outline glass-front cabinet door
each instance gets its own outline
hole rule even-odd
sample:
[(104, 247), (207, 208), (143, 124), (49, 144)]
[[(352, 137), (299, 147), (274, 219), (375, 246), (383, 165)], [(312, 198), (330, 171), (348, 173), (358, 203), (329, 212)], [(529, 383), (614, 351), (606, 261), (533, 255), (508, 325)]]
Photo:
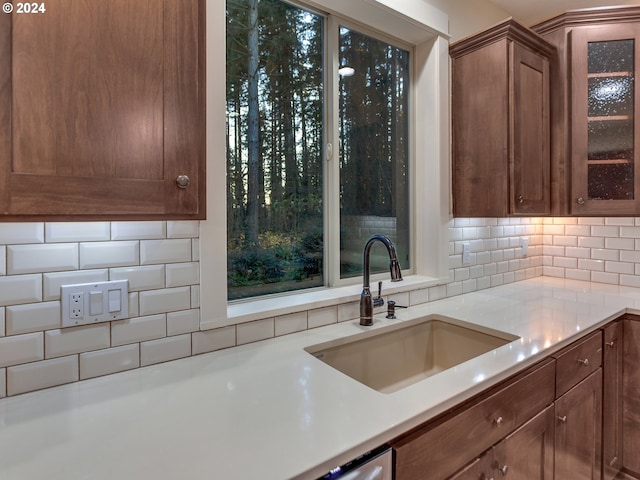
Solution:
[(599, 215), (636, 214), (640, 212), (640, 198), (639, 129), (635, 121), (640, 99), (636, 89), (636, 67), (639, 63), (639, 26), (630, 23), (618, 25), (576, 28), (571, 33), (571, 145), (572, 149), (571, 214), (595, 214)]

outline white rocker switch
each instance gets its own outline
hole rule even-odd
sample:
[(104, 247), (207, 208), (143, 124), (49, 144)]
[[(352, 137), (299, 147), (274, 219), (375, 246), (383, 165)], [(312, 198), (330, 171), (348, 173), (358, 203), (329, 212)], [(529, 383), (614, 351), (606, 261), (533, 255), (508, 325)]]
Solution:
[(113, 290), (108, 290), (108, 309), (109, 313), (118, 312), (121, 310), (121, 289), (115, 289)]
[(102, 291), (90, 291), (89, 294), (89, 315), (93, 316), (94, 315), (99, 315), (103, 313), (103, 295)]

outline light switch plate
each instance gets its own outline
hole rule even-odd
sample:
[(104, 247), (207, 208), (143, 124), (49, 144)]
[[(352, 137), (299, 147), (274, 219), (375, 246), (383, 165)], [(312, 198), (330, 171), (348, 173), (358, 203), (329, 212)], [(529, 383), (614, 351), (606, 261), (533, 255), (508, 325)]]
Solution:
[(128, 318), (128, 280), (123, 280), (61, 286), (61, 322), (63, 327), (77, 326)]

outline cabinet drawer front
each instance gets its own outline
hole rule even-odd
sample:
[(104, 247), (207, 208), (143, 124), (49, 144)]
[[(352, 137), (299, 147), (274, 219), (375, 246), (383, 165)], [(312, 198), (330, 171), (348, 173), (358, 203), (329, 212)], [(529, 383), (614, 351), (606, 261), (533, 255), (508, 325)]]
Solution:
[(553, 356), (557, 359), (556, 386), (556, 398), (562, 395), (601, 366), (602, 362), (602, 333), (599, 331), (576, 344), (560, 352)]
[(440, 479), (451, 475), (475, 457), (506, 436), (553, 401), (555, 368), (554, 362), (549, 362), (531, 371), (492, 395), (461, 411), (451, 418), (432, 427), (428, 426), (392, 443), (396, 453), (396, 480), (421, 478)]

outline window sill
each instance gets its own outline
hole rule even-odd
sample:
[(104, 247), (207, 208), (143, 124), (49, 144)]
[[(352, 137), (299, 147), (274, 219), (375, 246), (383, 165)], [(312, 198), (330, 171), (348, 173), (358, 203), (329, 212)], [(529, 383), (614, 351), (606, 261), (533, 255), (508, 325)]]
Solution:
[[(228, 325), (243, 323), (297, 312), (358, 301), (363, 287), (359, 284), (341, 287), (318, 289), (306, 292), (235, 303), (227, 306), (227, 315)], [(413, 275), (404, 278), (402, 282), (392, 282), (384, 279), (382, 290), (384, 296), (407, 292), (442, 284), (448, 280), (439, 279), (431, 277)], [(213, 328), (220, 325), (210, 325), (203, 324), (201, 329)], [(372, 281), (374, 296), (377, 282)]]

